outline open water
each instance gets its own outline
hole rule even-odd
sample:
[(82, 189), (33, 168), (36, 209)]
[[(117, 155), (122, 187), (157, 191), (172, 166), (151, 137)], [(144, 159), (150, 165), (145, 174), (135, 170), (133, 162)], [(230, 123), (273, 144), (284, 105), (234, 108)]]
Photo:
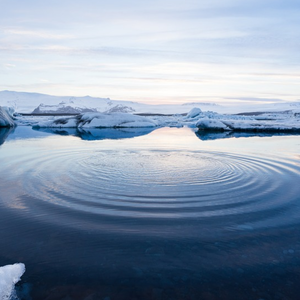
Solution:
[(17, 262), (25, 263), (26, 271), (16, 289), (20, 299), (74, 300), (167, 299), (229, 299), (299, 299), (300, 267), (300, 136), (251, 136), (220, 134), (202, 134), (188, 128), (136, 129), (96, 129), (88, 131), (68, 130), (37, 130), (20, 126), (13, 130), (0, 129), (0, 266)]

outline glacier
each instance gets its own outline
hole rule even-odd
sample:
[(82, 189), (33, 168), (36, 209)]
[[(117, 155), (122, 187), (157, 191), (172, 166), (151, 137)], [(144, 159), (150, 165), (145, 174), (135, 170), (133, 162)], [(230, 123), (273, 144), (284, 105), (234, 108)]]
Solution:
[(18, 282), (25, 271), (25, 265), (22, 263), (16, 263), (12, 265), (8, 265), (1, 267), (0, 268), (0, 300), (7, 300), (11, 299), (14, 295), (15, 291), (14, 287), (17, 282)]

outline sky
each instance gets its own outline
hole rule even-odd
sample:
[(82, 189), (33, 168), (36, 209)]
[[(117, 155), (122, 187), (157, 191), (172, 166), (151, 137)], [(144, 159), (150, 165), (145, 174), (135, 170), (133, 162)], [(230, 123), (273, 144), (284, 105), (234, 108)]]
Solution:
[(122, 100), (129, 100), (153, 104), (176, 104), (188, 102), (243, 103), (265, 103), (287, 101), (300, 101), (300, 0), (205, 0), (154, 0), (150, 1), (124, 0), (50, 0), (46, 1), (34, 0), (0, 0), (0, 90), (35, 92), (63, 96), (83, 96), (87, 95)]

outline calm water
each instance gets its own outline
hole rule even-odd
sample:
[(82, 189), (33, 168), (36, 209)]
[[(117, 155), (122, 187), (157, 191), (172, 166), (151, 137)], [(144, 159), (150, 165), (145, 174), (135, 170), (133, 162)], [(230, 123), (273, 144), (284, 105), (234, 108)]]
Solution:
[(299, 299), (300, 267), (300, 136), (237, 137), (220, 134), (201, 135), (188, 128), (173, 128), (133, 130), (51, 131), (37, 131), (27, 127), (19, 127), (11, 131), (1, 130), (0, 135), (0, 265), (21, 262), (26, 264), (26, 271), (18, 288), (19, 298), (24, 299), (70, 300), (117, 299)]

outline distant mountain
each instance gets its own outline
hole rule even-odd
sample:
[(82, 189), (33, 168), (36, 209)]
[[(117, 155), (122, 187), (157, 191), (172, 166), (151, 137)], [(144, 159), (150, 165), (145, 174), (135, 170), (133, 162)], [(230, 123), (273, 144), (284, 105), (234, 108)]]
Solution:
[[(284, 105), (292, 108), (296, 108), (294, 107), (299, 108), (300, 106), (300, 102), (285, 102)], [(274, 106), (278, 106), (282, 105), (282, 103), (275, 103)]]
[(136, 110), (129, 105), (133, 102), (125, 101), (115, 101), (108, 98), (99, 98), (87, 96), (82, 97), (54, 96), (44, 94), (20, 92), (6, 91), (2, 91), (0, 94), (0, 105), (12, 107), (19, 113), (32, 113), (36, 114), (43, 113), (77, 113), (98, 111), (99, 112), (111, 111), (126, 112), (133, 112)]
[(53, 113), (62, 114), (75, 114), (89, 112), (94, 112), (98, 111), (96, 109), (88, 108), (73, 107), (65, 104), (66, 103), (62, 102), (57, 105), (49, 105), (41, 104), (36, 108), (32, 111), (32, 114), (55, 114)]
[(86, 96), (82, 97), (66, 96), (53, 96), (44, 94), (8, 91), (0, 91), (0, 106), (4, 106), (13, 107), (16, 112), (21, 113), (47, 113), (51, 114), (55, 113), (64, 114), (90, 112), (117, 112), (151, 114), (180, 114), (187, 113), (195, 107), (199, 108), (203, 111), (212, 111), (220, 113), (230, 113), (261, 112), (266, 112), (292, 110), (296, 112), (300, 110), (300, 102), (295, 102), (265, 103), (263, 104), (256, 102), (244, 104), (234, 104), (230, 103), (226, 105), (221, 105), (209, 102), (190, 102), (182, 104), (171, 105), (167, 104), (157, 105), (146, 104), (130, 101), (112, 100), (108, 98), (103, 98)]
[(191, 106), (195, 106), (199, 107), (204, 106), (221, 106), (215, 103), (203, 102), (187, 102), (189, 103), (184, 103), (181, 105), (186, 106), (186, 105)]
[(0, 91), (0, 106), (6, 106), (13, 107), (17, 113), (50, 114), (56, 113), (63, 114), (69, 114), (87, 112), (119, 112), (132, 113), (155, 114), (176, 114), (187, 113), (194, 107), (199, 107), (203, 110), (210, 110), (210, 107), (223, 107), (212, 103), (206, 103), (198, 102), (175, 105), (152, 105), (129, 101), (113, 100), (106, 98), (101, 98), (86, 96), (82, 97), (66, 96), (53, 96), (44, 94), (8, 91)]

